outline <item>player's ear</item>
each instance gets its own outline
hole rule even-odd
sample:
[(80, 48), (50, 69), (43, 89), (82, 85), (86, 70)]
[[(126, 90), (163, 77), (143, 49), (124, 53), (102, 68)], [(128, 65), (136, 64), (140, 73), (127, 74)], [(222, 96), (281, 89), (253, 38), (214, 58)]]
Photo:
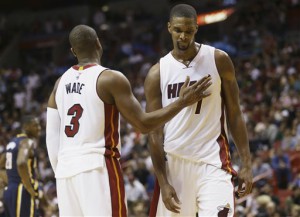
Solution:
[(99, 38), (97, 38), (96, 45), (99, 50), (100, 54), (100, 58), (102, 55), (103, 51), (101, 43)]
[(171, 34), (171, 23), (169, 21), (167, 24), (169, 33)]
[(97, 47), (102, 49), (102, 48), (99, 38), (98, 39), (97, 37), (96, 42)]
[(197, 22), (195, 27), (196, 27), (195, 35), (198, 31), (198, 25)]
[(72, 53), (76, 58), (77, 56), (73, 48), (71, 47), (70, 49)]

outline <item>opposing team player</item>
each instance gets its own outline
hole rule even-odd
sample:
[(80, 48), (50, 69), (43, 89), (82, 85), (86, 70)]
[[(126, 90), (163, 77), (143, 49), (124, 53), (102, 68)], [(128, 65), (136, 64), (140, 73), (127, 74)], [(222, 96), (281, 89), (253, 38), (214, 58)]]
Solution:
[(108, 69), (100, 65), (100, 61), (102, 54), (102, 48), (95, 30), (85, 25), (80, 25), (73, 28), (69, 36), (72, 54), (78, 59), (78, 64), (68, 69), (56, 83), (48, 102), (46, 138), (49, 157), (56, 176), (59, 211), (61, 216), (104, 216), (123, 217), (127, 216), (123, 179), (119, 162), (120, 155), (119, 148), (120, 143), (119, 132), (119, 111), (125, 119), (135, 127), (145, 133), (158, 127), (168, 121), (185, 107), (194, 103), (209, 95), (203, 92), (211, 85), (209, 76), (203, 78), (192, 85), (188, 87), (189, 79), (186, 79), (179, 94), (178, 100), (163, 109), (149, 113), (143, 112), (140, 105), (132, 93), (129, 81), (120, 72)]
[(195, 35), (198, 31), (196, 10), (187, 4), (179, 4), (172, 8), (168, 25), (168, 29), (173, 41), (173, 50), (165, 56), (155, 65), (150, 70), (145, 82), (145, 91), (147, 103), (147, 111), (151, 112), (168, 106), (178, 98), (178, 93), (187, 75), (191, 78), (192, 83), (210, 74), (212, 85), (207, 89), (212, 95), (184, 109), (162, 128), (150, 133), (149, 137), (150, 143), (150, 151), (160, 189), (157, 188), (152, 201), (150, 216), (190, 216), (194, 217), (198, 211), (198, 216), (234, 216), (234, 188), (232, 182), (232, 177), (237, 175), (231, 165), (228, 140), (227, 127), (228, 121), (230, 131), (242, 161), (242, 167), (239, 172), (239, 187), (238, 192), (241, 197), (251, 192), (252, 178), (250, 156), (247, 134), (239, 103), (239, 91), (232, 62), (226, 53), (207, 45), (195, 43)]
[(5, 189), (3, 198), (5, 209), (5, 217), (31, 217), (38, 216), (38, 208), (35, 200), (38, 199), (39, 183), (37, 179), (37, 158), (36, 153), (37, 141), (40, 135), (41, 127), (38, 118), (31, 116), (24, 116), (22, 123), (22, 133), (13, 138), (6, 147), (6, 151), (5, 155), (6, 161), (5, 165), (8, 182), (7, 188)]

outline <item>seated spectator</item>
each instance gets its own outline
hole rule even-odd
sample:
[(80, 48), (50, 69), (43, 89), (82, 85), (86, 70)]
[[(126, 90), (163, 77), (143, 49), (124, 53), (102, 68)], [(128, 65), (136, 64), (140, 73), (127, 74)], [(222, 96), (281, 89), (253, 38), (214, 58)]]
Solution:
[(126, 171), (125, 172), (125, 190), (127, 198), (128, 204), (128, 212), (130, 213), (134, 213), (135, 206), (140, 202), (146, 203), (149, 199), (146, 191), (144, 186), (143, 185), (134, 175), (133, 171), (131, 167), (128, 167)]
[(272, 161), (271, 164), (273, 169), (274, 169), (278, 186), (278, 188), (283, 189), (287, 189), (288, 185), (291, 180), (291, 169), (289, 156), (285, 153), (283, 151), (281, 148), (277, 148), (279, 149), (275, 150), (275, 153), (271, 160)]
[(261, 178), (256, 184), (259, 186), (261, 186), (265, 185), (268, 181), (272, 179), (272, 168), (270, 164), (262, 161), (263, 160), (259, 157), (255, 157), (257, 158), (254, 158), (253, 167), (252, 166), (253, 176), (255, 177), (261, 175), (266, 175), (265, 178)]
[(294, 187), (292, 188), (292, 192), (291, 196), (288, 197), (285, 202), (285, 208), (287, 212), (287, 213), (291, 213), (292, 211), (292, 209), (294, 205), (299, 205), (300, 207), (300, 188), (298, 187)]

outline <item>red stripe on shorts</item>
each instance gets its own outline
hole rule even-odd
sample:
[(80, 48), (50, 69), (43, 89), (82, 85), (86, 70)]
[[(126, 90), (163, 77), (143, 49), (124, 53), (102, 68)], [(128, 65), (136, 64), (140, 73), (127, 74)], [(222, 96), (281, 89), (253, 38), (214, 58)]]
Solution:
[(150, 209), (149, 217), (156, 217), (157, 209), (160, 193), (160, 187), (157, 179), (156, 178), (154, 189), (152, 198), (151, 202)]
[(112, 217), (127, 217), (127, 210), (125, 202), (125, 195), (124, 182), (119, 161), (118, 159), (111, 157), (105, 157), (106, 161), (107, 170), (108, 170), (109, 179), (111, 196), (112, 210)]

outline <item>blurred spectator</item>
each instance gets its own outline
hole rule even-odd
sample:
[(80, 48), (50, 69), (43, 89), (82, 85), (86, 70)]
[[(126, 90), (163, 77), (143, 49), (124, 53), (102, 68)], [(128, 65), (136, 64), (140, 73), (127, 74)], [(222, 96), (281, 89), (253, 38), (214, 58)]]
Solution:
[(270, 164), (263, 162), (263, 159), (258, 157), (255, 157), (253, 161), (253, 167), (252, 169), (254, 178), (256, 176), (267, 174), (268, 175), (264, 176), (265, 178), (260, 179), (257, 183), (258, 186), (262, 186), (269, 182), (272, 178), (273, 174), (272, 168)]
[(272, 158), (272, 167), (274, 170), (276, 175), (276, 179), (278, 184), (278, 188), (283, 189), (287, 189), (292, 177), (291, 176), (291, 169), (289, 156), (286, 154), (284, 152), (281, 148), (278, 148), (275, 152), (274, 156)]
[(128, 203), (128, 212), (133, 214), (136, 213), (137, 206), (143, 206), (142, 210), (146, 215), (145, 210), (146, 203), (149, 199), (147, 193), (142, 183), (136, 179), (132, 170), (132, 168), (128, 167), (125, 173), (126, 175), (125, 190)]
[(285, 208), (287, 212), (287, 213), (291, 213), (293, 208), (295, 205), (300, 206), (300, 188), (296, 186), (295, 185), (292, 189), (292, 193), (291, 196), (288, 197), (285, 202)]

